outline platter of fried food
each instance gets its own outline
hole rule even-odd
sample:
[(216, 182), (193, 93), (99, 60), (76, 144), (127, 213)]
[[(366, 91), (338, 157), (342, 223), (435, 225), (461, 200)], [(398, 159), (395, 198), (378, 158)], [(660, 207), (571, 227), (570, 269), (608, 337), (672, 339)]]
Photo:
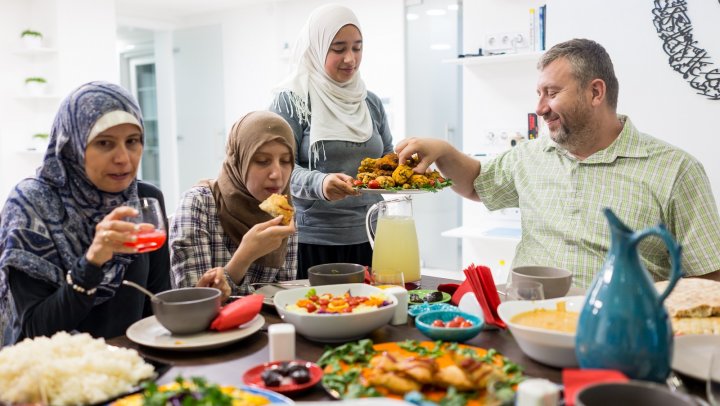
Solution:
[(418, 193), (436, 192), (444, 188), (452, 185), (452, 181), (443, 177), (437, 170), (429, 170), (422, 174), (414, 172), (413, 168), (417, 166), (418, 160), (417, 156), (400, 164), (397, 153), (391, 153), (379, 158), (366, 158), (361, 161), (356, 178), (353, 182), (353, 186), (362, 193), (388, 194), (397, 193), (409, 194)]
[(520, 367), (498, 353), (493, 349), (486, 349), (455, 343), (407, 340), (403, 342), (375, 344), (369, 339), (349, 343), (327, 350), (317, 362), (324, 370), (322, 385), (330, 395), (339, 399), (380, 396), (397, 399), (421, 397), (426, 400), (436, 402), (456, 402), (469, 405), (489, 405), (500, 404), (512, 400), (516, 386), (523, 378)]

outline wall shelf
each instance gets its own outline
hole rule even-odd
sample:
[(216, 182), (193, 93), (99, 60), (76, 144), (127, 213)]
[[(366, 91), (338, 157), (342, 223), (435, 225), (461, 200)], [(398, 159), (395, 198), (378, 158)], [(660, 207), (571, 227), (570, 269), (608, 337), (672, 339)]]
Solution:
[(485, 65), (522, 62), (537, 62), (544, 52), (527, 52), (523, 53), (505, 54), (499, 55), (479, 56), (442, 60), (443, 63), (460, 65), (465, 66)]
[(57, 53), (57, 50), (54, 48), (43, 47), (39, 48), (25, 48), (19, 49), (13, 52), (14, 54), (27, 57), (32, 56), (39, 56), (52, 55)]

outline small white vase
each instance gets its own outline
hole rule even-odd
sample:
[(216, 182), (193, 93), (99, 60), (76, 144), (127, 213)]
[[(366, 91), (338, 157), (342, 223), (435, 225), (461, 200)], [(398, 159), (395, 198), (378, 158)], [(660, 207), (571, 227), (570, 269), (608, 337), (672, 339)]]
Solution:
[(22, 37), (22, 41), (26, 49), (35, 49), (42, 48), (43, 44), (43, 40), (42, 37), (40, 37), (32, 35), (27, 35)]

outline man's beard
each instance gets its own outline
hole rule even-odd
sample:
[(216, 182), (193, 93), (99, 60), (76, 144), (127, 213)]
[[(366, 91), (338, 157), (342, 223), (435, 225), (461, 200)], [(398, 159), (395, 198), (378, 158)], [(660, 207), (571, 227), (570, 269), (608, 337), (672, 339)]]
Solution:
[(566, 122), (564, 124), (561, 120), (558, 130), (550, 131), (550, 137), (557, 144), (571, 152), (575, 151), (579, 148), (590, 143), (592, 136), (592, 127), (590, 124), (590, 110), (581, 101), (569, 114), (565, 115)]

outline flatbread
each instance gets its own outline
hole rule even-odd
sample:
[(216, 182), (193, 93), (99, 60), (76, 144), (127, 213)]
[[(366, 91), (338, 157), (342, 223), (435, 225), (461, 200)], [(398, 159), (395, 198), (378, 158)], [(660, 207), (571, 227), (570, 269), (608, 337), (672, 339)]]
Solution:
[(276, 217), (282, 215), (283, 219), (281, 223), (284, 225), (289, 225), (292, 220), (294, 213), (294, 208), (288, 201), (286, 195), (277, 194), (273, 194), (259, 205), (260, 209), (270, 214), (271, 216)]
[[(720, 282), (699, 278), (681, 278), (671, 293), (665, 301), (665, 305), (671, 317), (676, 318), (694, 318), (720, 316)], [(663, 292), (667, 286), (667, 281), (656, 282), (655, 286), (659, 293)]]
[(700, 318), (671, 318), (671, 324), (675, 335), (696, 335), (709, 334), (720, 335), (720, 317), (702, 317)]

